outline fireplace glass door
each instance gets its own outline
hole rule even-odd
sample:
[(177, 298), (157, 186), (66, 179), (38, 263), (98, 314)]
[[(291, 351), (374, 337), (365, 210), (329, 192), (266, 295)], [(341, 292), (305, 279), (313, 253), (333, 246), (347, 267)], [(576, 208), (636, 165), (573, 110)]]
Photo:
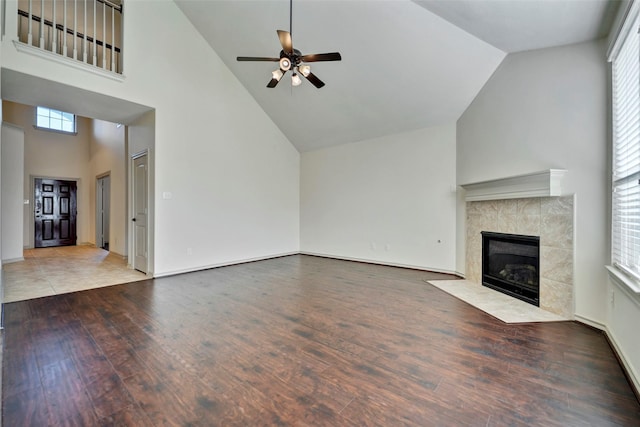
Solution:
[(539, 237), (488, 232), (482, 232), (483, 249), (482, 262), (482, 281), (483, 285), (499, 291), (537, 306), (539, 306)]

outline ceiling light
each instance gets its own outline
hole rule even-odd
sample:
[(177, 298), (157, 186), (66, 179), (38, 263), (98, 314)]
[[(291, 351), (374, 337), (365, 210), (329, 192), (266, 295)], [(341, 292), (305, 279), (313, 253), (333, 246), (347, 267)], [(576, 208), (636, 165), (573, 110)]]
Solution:
[(284, 57), (279, 60), (280, 65), (280, 69), (284, 71), (286, 71), (290, 69), (291, 67), (291, 61), (286, 57)]
[(283, 74), (282, 70), (278, 69), (272, 72), (272, 78), (278, 81), (282, 78)]
[(299, 86), (302, 82), (298, 74), (294, 73), (292, 76), (292, 86)]
[(307, 77), (310, 73), (311, 72), (310, 67), (309, 65), (301, 65), (298, 67), (298, 71), (304, 76)]

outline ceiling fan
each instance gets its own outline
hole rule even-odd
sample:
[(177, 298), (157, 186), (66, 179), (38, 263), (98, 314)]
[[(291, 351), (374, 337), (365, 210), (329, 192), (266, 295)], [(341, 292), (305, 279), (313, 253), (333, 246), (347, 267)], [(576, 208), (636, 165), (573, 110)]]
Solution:
[(285, 73), (290, 70), (292, 71), (292, 86), (299, 86), (302, 82), (299, 73), (303, 76), (318, 89), (326, 84), (311, 72), (311, 67), (305, 63), (324, 61), (341, 61), (341, 56), (339, 52), (303, 55), (299, 50), (293, 48), (292, 39), (292, 0), (290, 0), (290, 31), (277, 30), (277, 32), (282, 49), (278, 58), (270, 57), (250, 57), (238, 56), (237, 61), (279, 62), (279, 68), (272, 72), (272, 78), (267, 85), (268, 88), (274, 88), (279, 82)]

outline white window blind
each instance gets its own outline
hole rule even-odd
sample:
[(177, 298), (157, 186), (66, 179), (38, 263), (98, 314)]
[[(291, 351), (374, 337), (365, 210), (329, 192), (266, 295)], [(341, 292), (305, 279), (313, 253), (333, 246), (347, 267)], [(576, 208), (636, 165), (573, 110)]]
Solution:
[(612, 206), (612, 260), (615, 265), (640, 280), (640, 39), (638, 31), (640, 21), (637, 15), (630, 30), (625, 35), (620, 46), (612, 60), (613, 130), (613, 183)]

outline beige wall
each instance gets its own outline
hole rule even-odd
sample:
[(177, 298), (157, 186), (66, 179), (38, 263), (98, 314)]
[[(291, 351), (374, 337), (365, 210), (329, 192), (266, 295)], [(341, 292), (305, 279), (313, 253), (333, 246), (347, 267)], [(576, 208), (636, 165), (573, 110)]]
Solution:
[(25, 248), (34, 246), (33, 187), (33, 177), (40, 177), (57, 178), (78, 181), (77, 200), (77, 229), (78, 243), (92, 242), (90, 231), (91, 222), (89, 183), (89, 156), (90, 120), (85, 118), (77, 117), (77, 135), (73, 135), (44, 131), (34, 128), (35, 107), (3, 101), (3, 120), (23, 128), (25, 132), (24, 171), (24, 199), (29, 200), (29, 204), (24, 206), (24, 222), (23, 239)]
[(77, 201), (78, 205), (77, 226), (77, 244), (95, 243), (95, 187), (96, 177), (107, 173), (111, 175), (112, 204), (110, 241), (115, 246), (112, 250), (119, 254), (126, 255), (125, 229), (126, 221), (126, 184), (124, 127), (119, 128), (114, 124), (77, 116), (77, 135), (73, 135), (44, 131), (34, 128), (34, 107), (3, 100), (3, 121), (21, 127), (25, 132), (24, 153), (24, 199), (29, 200), (29, 204), (24, 206), (23, 246), (28, 247), (34, 246), (33, 181), (34, 177), (43, 177), (76, 180), (78, 184)]
[[(110, 217), (109, 250), (120, 255), (126, 255), (125, 229), (126, 225), (126, 175), (125, 138), (125, 126), (119, 126), (115, 123), (99, 120), (92, 120), (90, 140), (90, 170), (92, 182), (90, 193), (90, 205), (95, 219), (96, 193), (95, 185), (97, 177), (108, 174), (110, 178)], [(95, 244), (95, 221), (92, 221), (90, 229)]]

